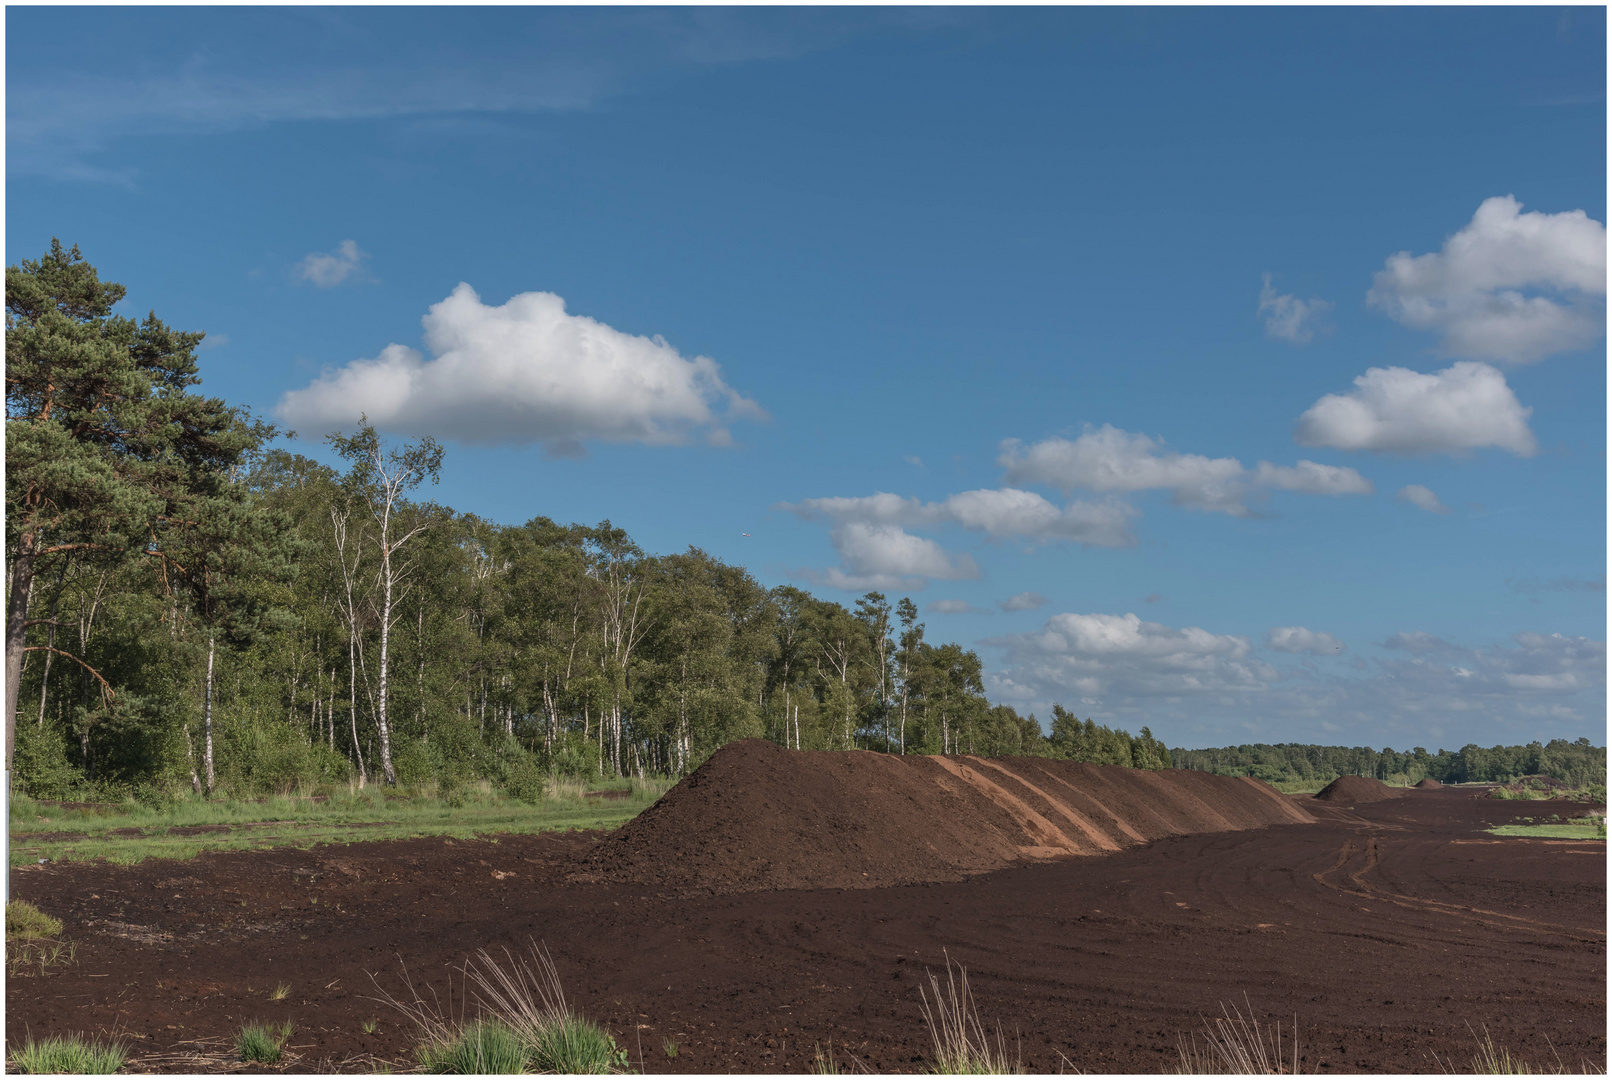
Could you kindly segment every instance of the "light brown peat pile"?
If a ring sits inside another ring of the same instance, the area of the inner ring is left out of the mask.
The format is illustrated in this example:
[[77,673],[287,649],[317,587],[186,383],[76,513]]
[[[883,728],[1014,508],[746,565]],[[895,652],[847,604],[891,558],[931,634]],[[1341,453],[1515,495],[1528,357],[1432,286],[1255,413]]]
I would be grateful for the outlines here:
[[1177,770],[1150,771],[1032,758],[901,756],[866,752],[799,752],[759,739],[729,744],[653,806],[600,843],[586,858],[582,878],[722,893],[777,889],[874,887],[955,880],[1031,860],[1110,853],[1166,837],[1312,822],[1304,807],[1259,781]]

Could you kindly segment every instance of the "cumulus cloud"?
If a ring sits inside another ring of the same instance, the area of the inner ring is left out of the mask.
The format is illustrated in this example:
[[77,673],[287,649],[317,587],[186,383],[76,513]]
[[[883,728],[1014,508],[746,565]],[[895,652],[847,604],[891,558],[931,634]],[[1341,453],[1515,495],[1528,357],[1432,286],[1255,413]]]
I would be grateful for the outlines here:
[[663,445],[687,443],[697,431],[713,446],[730,442],[727,424],[736,419],[763,419],[763,409],[725,384],[716,361],[704,356],[687,359],[662,338],[627,334],[588,317],[566,313],[563,298],[547,292],[523,293],[498,306],[487,306],[468,284],[461,283],[446,299],[432,306],[423,320],[425,343],[433,358],[401,345],[389,345],[378,355],[326,372],[306,388],[284,394],[276,410],[281,420],[309,431],[347,429],[363,412],[378,428],[486,444],[544,444],[552,455],[576,456],[584,439]]
[[1521,406],[1499,370],[1479,362],[1462,361],[1434,374],[1423,374],[1399,367],[1373,368],[1354,380],[1356,390],[1348,394],[1327,394],[1299,418],[1294,438],[1303,445],[1404,454],[1444,453],[1457,454],[1485,447],[1503,448],[1519,456],[1531,456],[1538,448],[1527,421],[1533,409]]
[[1127,523],[1138,511],[1121,502],[1088,502],[1076,500],[1061,509],[1034,492],[1008,488],[974,490],[953,495],[942,501],[925,503],[915,498],[880,492],[871,496],[806,499],[797,504],[777,504],[807,519],[824,518],[835,521],[914,527],[952,525],[984,533],[994,540],[1069,541],[1093,546],[1123,547],[1135,544]]
[[1311,341],[1324,316],[1334,305],[1330,302],[1316,298],[1305,301],[1292,295],[1278,294],[1272,284],[1272,274],[1264,273],[1257,315],[1265,317],[1267,337],[1302,345]]
[[1450,512],[1449,508],[1442,504],[1437,495],[1428,488],[1422,485],[1413,484],[1401,488],[1396,494],[1397,499],[1411,504],[1425,511],[1440,514],[1446,514]]
[[998,606],[1005,612],[1036,610],[1043,606],[1047,603],[1047,598],[1036,592],[1024,592],[998,602]]
[[1344,652],[1344,645],[1330,633],[1312,631],[1303,627],[1277,627],[1270,631],[1267,638],[1267,645],[1276,651],[1299,654],[1334,655]]
[[1253,475],[1254,482],[1262,486],[1302,493],[1333,496],[1348,495],[1368,495],[1373,493],[1374,485],[1353,468],[1330,466],[1302,459],[1293,466],[1277,466],[1265,461],[1260,461]]
[[1212,458],[1166,450],[1161,440],[1106,425],[1088,429],[1076,439],[1051,438],[1026,447],[1016,439],[1002,442],[998,459],[1009,483],[1044,483],[1068,493],[1077,489],[1105,492],[1125,492],[1159,489],[1170,490],[1174,503],[1204,511],[1249,517],[1248,499],[1252,488],[1267,487],[1319,495],[1370,494],[1373,485],[1353,469],[1323,465],[1303,459],[1294,466],[1277,466],[1263,461],[1251,472],[1235,457]]
[[1150,698],[1260,691],[1278,676],[1274,668],[1250,657],[1251,646],[1248,638],[1212,633],[1197,627],[1178,629],[1140,619],[1136,614],[1056,614],[1038,631],[992,639],[985,643],[1003,651],[1007,669],[995,678],[1007,697],[1034,700],[1079,700],[1085,705],[1098,705],[1111,698]]
[[359,272],[362,261],[368,256],[351,240],[343,240],[334,253],[311,253],[298,264],[297,276],[322,288],[333,287],[354,278]]
[[1448,239],[1440,252],[1413,256],[1407,250],[1389,257],[1368,294],[1368,301],[1405,325],[1442,334],[1442,354],[1527,364],[1559,352],[1587,348],[1605,334],[1606,228],[1581,210],[1553,214],[1521,212],[1521,204],[1511,195],[1486,199],[1467,226]]
[[1123,547],[1136,543],[1127,526],[1136,511],[1123,503],[1076,501],[1061,509],[1035,493],[1009,489],[962,492],[939,502],[925,503],[918,499],[880,492],[870,496],[808,499],[796,504],[780,503],[775,508],[793,512],[805,520],[826,519],[834,524],[829,535],[843,562],[840,568],[806,574],[838,588],[915,588],[931,577],[950,580],[979,577],[979,567],[969,555],[950,555],[936,541],[911,535],[906,528],[956,526],[983,533],[994,540],[1064,541],[1103,547]]

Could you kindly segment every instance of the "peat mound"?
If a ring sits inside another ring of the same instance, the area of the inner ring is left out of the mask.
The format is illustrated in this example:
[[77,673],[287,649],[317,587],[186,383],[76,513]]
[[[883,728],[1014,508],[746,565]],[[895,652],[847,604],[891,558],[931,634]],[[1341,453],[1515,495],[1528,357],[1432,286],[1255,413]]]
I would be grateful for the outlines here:
[[1380,801],[1400,797],[1403,793],[1397,789],[1390,787],[1375,779],[1356,776],[1341,776],[1315,795],[1316,799],[1354,804]]
[[1419,789],[1440,789],[1445,785],[1433,778],[1426,777],[1413,786]]
[[969,756],[899,756],[869,752],[794,751],[754,738],[728,744],[643,813],[603,840],[584,859],[577,880],[631,882],[686,891],[719,892],[815,888],[860,888],[957,880],[1034,859],[1106,853],[1169,836],[1313,822],[1309,813],[1260,781],[1179,770],[1147,771],[1036,758],[985,759]]

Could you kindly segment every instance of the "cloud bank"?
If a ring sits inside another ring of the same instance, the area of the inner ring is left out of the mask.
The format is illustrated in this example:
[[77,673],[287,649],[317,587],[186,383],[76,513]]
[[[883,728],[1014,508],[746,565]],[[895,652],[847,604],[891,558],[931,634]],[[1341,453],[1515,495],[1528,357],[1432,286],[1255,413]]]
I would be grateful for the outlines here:
[[1267,637],[1267,645],[1275,651],[1298,654],[1335,655],[1344,651],[1344,645],[1330,633],[1312,631],[1302,627],[1278,627],[1271,630]]
[[1580,210],[1555,214],[1521,213],[1521,204],[1511,195],[1484,200],[1469,224],[1447,240],[1440,252],[1413,256],[1407,250],[1391,256],[1375,278],[1367,301],[1404,325],[1442,334],[1440,350],[1444,355],[1517,363],[1534,363],[1552,354],[1590,347],[1605,334],[1606,228]]
[[1448,507],[1443,504],[1435,493],[1425,486],[1412,484],[1401,488],[1396,494],[1397,499],[1411,504],[1425,511],[1440,514],[1446,514],[1450,512]]
[[433,358],[402,345],[390,344],[375,358],[355,360],[282,397],[275,412],[283,422],[308,432],[346,430],[364,413],[378,428],[408,434],[425,434],[477,444],[543,444],[551,455],[574,456],[583,453],[582,439],[669,446],[686,443],[699,434],[712,445],[729,443],[728,422],[766,417],[763,409],[725,384],[716,361],[701,355],[688,360],[663,339],[631,335],[584,316],[568,314],[561,297],[544,291],[519,294],[500,306],[487,306],[468,284],[461,283],[446,299],[432,306],[423,320],[425,343]]
[[1351,393],[1325,395],[1299,418],[1294,439],[1303,445],[1410,455],[1436,453],[1459,454],[1486,447],[1502,448],[1522,457],[1536,453],[1537,445],[1527,422],[1532,410],[1521,405],[1499,371],[1480,362],[1462,361],[1434,374],[1423,374],[1399,367],[1373,368],[1354,380],[1357,389]]

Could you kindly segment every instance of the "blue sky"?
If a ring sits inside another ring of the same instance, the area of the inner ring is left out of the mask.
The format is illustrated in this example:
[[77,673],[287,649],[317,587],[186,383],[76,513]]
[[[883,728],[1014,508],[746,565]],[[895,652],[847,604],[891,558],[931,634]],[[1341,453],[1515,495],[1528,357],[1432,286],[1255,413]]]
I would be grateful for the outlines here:
[[991,697],[1045,715],[1049,702],[1189,746],[1260,740],[1436,747],[1606,734],[1605,10],[1601,9],[8,9],[7,263],[38,256],[57,235],[131,290],[124,308],[208,333],[203,387],[299,430],[298,450],[321,457],[317,436],[366,412],[400,437],[430,432],[449,444],[440,500],[496,520],[615,521],[653,552],[692,546],[847,603],[869,587],[918,601],[931,638],[963,641],[986,659]]

